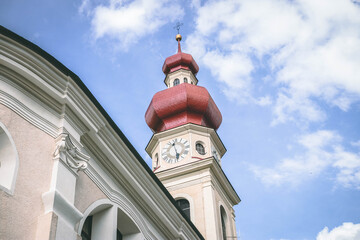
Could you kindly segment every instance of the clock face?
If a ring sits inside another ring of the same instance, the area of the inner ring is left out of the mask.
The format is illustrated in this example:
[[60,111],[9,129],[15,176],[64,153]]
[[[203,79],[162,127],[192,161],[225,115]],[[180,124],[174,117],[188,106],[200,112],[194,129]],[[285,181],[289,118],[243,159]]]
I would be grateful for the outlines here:
[[169,163],[175,163],[180,161],[185,158],[185,157],[188,153],[190,148],[190,146],[189,142],[185,139],[180,138],[180,139],[177,138],[170,141],[163,147],[162,152],[162,156],[163,160]]

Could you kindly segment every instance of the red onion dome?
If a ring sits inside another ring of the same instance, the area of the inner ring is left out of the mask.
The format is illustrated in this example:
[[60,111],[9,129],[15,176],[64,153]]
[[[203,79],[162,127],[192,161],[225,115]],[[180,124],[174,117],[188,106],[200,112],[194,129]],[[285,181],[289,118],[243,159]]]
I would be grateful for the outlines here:
[[193,58],[192,55],[181,52],[180,39],[181,41],[181,34],[180,37],[177,36],[178,46],[178,52],[170,57],[166,58],[162,68],[162,71],[166,74],[173,72],[180,69],[184,69],[192,71],[192,72],[195,76],[199,70],[199,68],[197,64]]
[[155,94],[146,112],[145,117],[146,122],[151,129],[155,132],[159,132],[177,127],[189,123],[193,123],[215,129],[218,129],[222,121],[222,116],[218,108],[208,92],[204,87],[184,83],[173,87],[166,89]]

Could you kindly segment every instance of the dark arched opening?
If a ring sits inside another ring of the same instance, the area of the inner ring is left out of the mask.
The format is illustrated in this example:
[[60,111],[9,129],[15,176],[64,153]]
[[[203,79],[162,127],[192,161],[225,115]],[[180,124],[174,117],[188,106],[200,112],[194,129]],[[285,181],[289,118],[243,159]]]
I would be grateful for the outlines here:
[[180,199],[176,200],[176,203],[179,208],[184,212],[186,216],[190,219],[190,205],[188,200],[184,199]]
[[222,205],[220,208],[221,218],[221,222],[222,232],[223,240],[226,240],[227,239],[226,228],[226,224],[227,218],[226,213]]

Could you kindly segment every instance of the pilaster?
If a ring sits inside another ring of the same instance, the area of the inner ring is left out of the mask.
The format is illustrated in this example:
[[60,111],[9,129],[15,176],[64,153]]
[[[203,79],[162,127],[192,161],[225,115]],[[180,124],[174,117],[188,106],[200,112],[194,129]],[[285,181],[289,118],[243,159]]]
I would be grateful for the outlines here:
[[111,206],[111,207],[100,212],[94,215],[93,220],[92,239],[95,240],[115,240],[117,232],[116,233],[117,225],[116,227],[117,219],[117,208],[113,206]]
[[[53,164],[51,184],[49,191],[42,194],[42,198],[44,206],[45,215],[52,216],[48,232],[56,231],[56,233],[53,237],[53,239],[58,239],[77,240],[77,234],[75,231],[75,225],[82,218],[82,214],[74,205],[76,181],[78,176],[77,172],[86,169],[89,158],[86,154],[82,153],[78,146],[74,145],[69,134],[63,128],[63,130],[56,139],[56,146],[53,155],[54,164]],[[45,217],[40,217],[38,226],[37,233],[37,239],[45,239],[43,233],[44,229]]]
[[218,226],[216,223],[216,204],[213,187],[210,181],[209,181],[203,184],[204,213],[205,224],[206,234],[206,239],[209,240],[217,240],[219,235]]

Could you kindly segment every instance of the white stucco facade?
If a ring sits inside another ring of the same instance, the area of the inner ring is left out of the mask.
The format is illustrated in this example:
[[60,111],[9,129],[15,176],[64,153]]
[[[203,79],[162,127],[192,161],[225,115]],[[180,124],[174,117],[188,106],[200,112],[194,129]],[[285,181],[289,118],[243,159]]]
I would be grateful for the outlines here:
[[[91,239],[115,240],[119,233],[127,240],[154,239],[203,239],[197,228],[181,214],[174,204],[174,199],[148,167],[130,143],[77,76],[38,47],[1,27],[0,39],[0,153],[7,153],[8,158],[0,157],[0,176],[0,239],[66,239],[80,240],[86,219],[91,218]],[[4,170],[8,174],[1,174]]]

